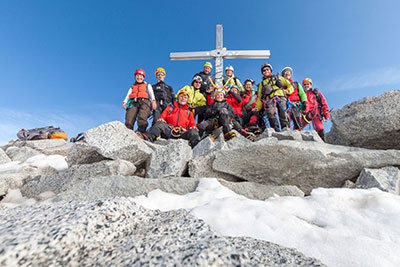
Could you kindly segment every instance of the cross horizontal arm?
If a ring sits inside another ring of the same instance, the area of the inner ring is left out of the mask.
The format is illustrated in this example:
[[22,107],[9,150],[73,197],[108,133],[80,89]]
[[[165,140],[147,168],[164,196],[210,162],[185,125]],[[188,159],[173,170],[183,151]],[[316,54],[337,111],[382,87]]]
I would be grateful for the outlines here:
[[270,56],[270,50],[227,50],[224,56],[222,57],[225,59],[246,58],[247,59],[254,59],[269,58]]
[[170,60],[187,60],[206,59],[214,59],[214,57],[211,52],[213,51],[207,51],[205,52],[174,52],[170,53]]

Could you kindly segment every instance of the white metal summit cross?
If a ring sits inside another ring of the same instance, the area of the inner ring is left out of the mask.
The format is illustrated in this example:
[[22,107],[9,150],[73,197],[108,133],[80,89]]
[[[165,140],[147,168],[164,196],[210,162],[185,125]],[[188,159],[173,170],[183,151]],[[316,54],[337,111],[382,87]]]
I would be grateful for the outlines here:
[[216,24],[216,49],[211,51],[197,52],[176,52],[170,53],[170,60],[188,60],[211,59],[215,59],[215,82],[217,87],[221,87],[223,79],[223,59],[227,59],[244,58],[253,59],[270,58],[270,50],[232,50],[230,51],[223,47],[223,26],[220,24]]

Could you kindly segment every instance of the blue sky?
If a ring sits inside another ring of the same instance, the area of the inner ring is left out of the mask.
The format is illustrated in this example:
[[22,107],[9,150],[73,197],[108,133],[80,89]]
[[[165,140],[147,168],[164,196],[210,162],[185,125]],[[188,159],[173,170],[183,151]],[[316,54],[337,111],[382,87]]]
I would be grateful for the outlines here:
[[[125,112],[120,105],[134,78],[133,73],[136,68],[143,68],[146,72],[146,82],[155,83],[154,71],[158,67],[164,67],[167,72],[166,80],[176,91],[190,82],[193,74],[201,70],[204,61],[169,61],[169,52],[202,51],[215,49],[215,24],[224,24],[224,46],[231,50],[264,49],[271,50],[270,62],[276,72],[288,65],[293,67],[295,81],[311,77],[315,84],[325,95],[331,107],[339,108],[361,97],[379,95],[387,90],[400,89],[400,47],[399,20],[400,1],[386,0],[324,1],[320,0],[300,1],[207,1],[54,1],[0,0],[0,145],[14,137],[19,129],[51,125],[62,127],[71,136],[108,121],[117,120],[124,121]],[[259,82],[261,78],[260,65],[267,60],[240,59],[223,61],[235,67],[235,75],[242,79],[251,78]]]

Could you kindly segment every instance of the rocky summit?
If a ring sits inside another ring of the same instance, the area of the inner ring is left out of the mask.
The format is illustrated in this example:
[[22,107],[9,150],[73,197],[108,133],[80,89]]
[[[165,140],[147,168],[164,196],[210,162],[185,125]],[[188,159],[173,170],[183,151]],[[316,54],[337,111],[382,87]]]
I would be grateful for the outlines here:
[[115,198],[89,202],[59,202],[49,205],[42,205],[19,207],[10,212],[6,210],[0,210],[0,235],[2,241],[0,245],[0,265],[5,266],[30,265],[39,266],[57,265],[88,266],[98,265],[115,266],[260,266],[324,266],[320,261],[305,256],[293,249],[286,248],[264,241],[258,241],[251,238],[230,238],[219,236],[203,221],[194,217],[183,210],[166,212],[147,210],[135,204],[132,200],[124,198]]
[[[195,191],[201,179],[216,178],[224,186],[238,194],[250,199],[260,200],[280,196],[306,196],[317,187],[334,188],[376,188],[396,195],[400,194],[399,105],[399,91],[391,91],[380,97],[360,100],[332,113],[333,121],[332,131],[328,135],[328,143],[324,143],[315,131],[293,131],[277,132],[268,128],[253,142],[237,134],[237,138],[226,142],[223,137],[216,135],[215,141],[206,137],[193,149],[183,140],[159,140],[154,143],[144,141],[118,121],[109,122],[87,131],[84,140],[76,143],[68,143],[63,140],[11,141],[0,149],[0,212],[0,266],[32,265],[117,265],[152,266],[156,265],[237,266],[322,266],[323,264],[294,250],[267,242],[244,237],[224,237],[217,234],[203,221],[182,210],[166,212],[148,210],[135,204],[131,198],[147,194],[156,189],[169,193],[184,195]],[[31,206],[5,205],[17,189]],[[380,125],[372,127],[371,120]]]

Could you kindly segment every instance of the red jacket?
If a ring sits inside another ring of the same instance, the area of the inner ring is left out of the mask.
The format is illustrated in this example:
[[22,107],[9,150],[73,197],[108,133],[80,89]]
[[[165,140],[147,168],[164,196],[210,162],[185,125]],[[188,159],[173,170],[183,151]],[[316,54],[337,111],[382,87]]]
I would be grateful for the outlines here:
[[[313,89],[309,89],[311,90],[306,91],[306,94],[308,102],[307,108],[305,112],[311,111],[312,113],[316,114],[320,114],[319,105],[319,104],[313,91]],[[325,117],[326,118],[328,119],[330,117],[329,108],[326,100],[324,96],[318,91],[319,96],[320,94],[322,105],[322,110]]]
[[228,93],[226,97],[226,102],[230,105],[231,105],[234,111],[235,115],[239,116],[243,116],[242,109],[243,108],[242,101],[239,95],[237,100],[235,97],[231,94],[233,93]]
[[166,108],[162,113],[158,120],[162,120],[171,125],[176,126],[180,126],[186,130],[192,128],[196,128],[196,125],[195,120],[193,114],[189,109],[189,105],[186,104],[185,106],[180,106],[177,101],[174,101],[174,106],[172,111],[171,112],[172,107],[171,105]]

